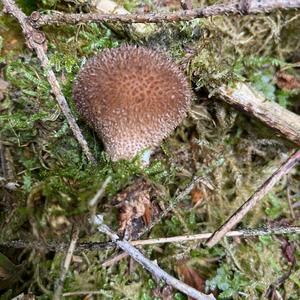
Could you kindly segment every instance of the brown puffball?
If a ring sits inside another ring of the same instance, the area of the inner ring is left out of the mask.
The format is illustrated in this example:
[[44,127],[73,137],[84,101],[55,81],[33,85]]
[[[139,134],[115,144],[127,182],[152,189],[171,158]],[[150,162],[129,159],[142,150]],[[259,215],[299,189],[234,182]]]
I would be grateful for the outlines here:
[[103,141],[106,149],[112,160],[127,159],[133,158],[139,151],[145,148],[156,145],[172,131],[183,119],[191,103],[191,92],[187,80],[177,66],[166,57],[157,52],[143,47],[122,46],[118,48],[104,50],[99,54],[88,60],[76,78],[73,89],[73,95],[79,112],[84,119],[97,133]]

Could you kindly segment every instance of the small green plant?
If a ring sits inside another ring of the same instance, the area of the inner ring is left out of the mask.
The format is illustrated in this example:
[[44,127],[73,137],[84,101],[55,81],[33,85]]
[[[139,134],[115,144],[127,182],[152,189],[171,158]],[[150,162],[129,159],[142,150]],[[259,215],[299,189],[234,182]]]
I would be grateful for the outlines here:
[[206,285],[207,291],[213,291],[217,289],[221,291],[218,298],[223,299],[236,298],[239,294],[243,295],[243,288],[247,285],[247,281],[241,272],[236,271],[232,271],[227,265],[223,265],[218,268],[215,276],[211,280],[206,281]]

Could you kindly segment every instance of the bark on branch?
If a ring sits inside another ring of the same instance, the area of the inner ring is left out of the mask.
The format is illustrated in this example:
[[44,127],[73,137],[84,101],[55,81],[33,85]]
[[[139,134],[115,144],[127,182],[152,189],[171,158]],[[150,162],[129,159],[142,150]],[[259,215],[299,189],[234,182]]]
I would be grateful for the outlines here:
[[49,62],[48,58],[46,54],[47,48],[47,42],[44,33],[32,27],[28,21],[27,17],[18,7],[13,0],[3,0],[4,11],[14,16],[19,22],[22,28],[23,33],[25,37],[27,46],[31,49],[35,51],[46,73],[48,81],[50,85],[58,103],[61,109],[67,120],[68,124],[72,131],[75,137],[81,146],[84,153],[89,161],[94,163],[95,160],[88,146],[87,142],[83,136],[80,129],[71,113],[70,109],[66,100],[61,90],[58,82],[53,71],[49,66]]
[[41,15],[35,11],[31,18],[31,22],[35,28],[46,25],[74,24],[92,22],[109,22],[138,23],[154,23],[167,22],[188,21],[197,18],[206,18],[211,16],[230,15],[238,15],[251,14],[266,13],[278,9],[295,9],[300,8],[300,0],[271,0],[265,1],[253,0],[254,1],[245,0],[241,1],[237,1],[227,4],[222,4],[212,5],[207,7],[190,10],[184,10],[172,13],[159,13],[137,14],[101,14],[97,13],[75,14],[67,14],[55,11],[53,11],[49,14],[45,15]]
[[278,104],[265,99],[263,96],[256,92],[246,84],[242,83],[237,83],[237,85],[233,88],[226,86],[219,87],[219,95],[223,101],[253,116],[264,123],[268,126],[276,131],[281,133],[284,137],[298,145],[300,145],[300,116],[282,107]]
[[[243,238],[260,236],[273,235],[300,234],[300,226],[289,226],[285,227],[283,226],[281,227],[265,227],[252,229],[248,228],[232,231],[227,232],[223,237],[239,237]],[[0,247],[8,247],[16,249],[41,249],[45,248],[46,251],[62,252],[68,249],[69,245],[65,243],[59,243],[54,241],[48,242],[46,246],[43,243],[31,241],[21,240],[11,240],[13,241],[1,242]],[[201,240],[206,240],[214,234],[212,233],[198,233],[200,234],[178,236],[170,237],[165,237],[153,239],[139,240],[129,241],[134,246],[142,246],[159,244],[168,243],[185,243],[190,241]],[[83,243],[79,243],[77,244],[75,252],[90,251],[98,251],[106,249],[113,249],[116,245],[112,242],[87,242]]]

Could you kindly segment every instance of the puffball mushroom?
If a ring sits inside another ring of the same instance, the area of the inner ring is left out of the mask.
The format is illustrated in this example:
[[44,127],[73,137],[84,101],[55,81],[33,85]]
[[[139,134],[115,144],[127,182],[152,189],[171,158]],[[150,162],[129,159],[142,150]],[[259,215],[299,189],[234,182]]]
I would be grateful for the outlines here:
[[176,65],[168,58],[157,52],[144,47],[126,46],[112,49],[107,49],[87,61],[76,78],[73,89],[73,94],[79,113],[83,118],[96,132],[102,140],[106,150],[112,160],[131,159],[140,151],[151,146],[157,145],[160,141],[171,133],[184,117],[191,103],[191,92],[186,78]]

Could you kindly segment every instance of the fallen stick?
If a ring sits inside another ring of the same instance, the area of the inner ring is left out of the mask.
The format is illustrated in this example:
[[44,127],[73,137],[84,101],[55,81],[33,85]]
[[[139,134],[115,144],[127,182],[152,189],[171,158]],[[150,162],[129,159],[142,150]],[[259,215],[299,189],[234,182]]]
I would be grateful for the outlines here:
[[270,191],[275,184],[295,166],[300,160],[300,150],[298,150],[291,156],[290,156],[286,162],[264,182],[248,200],[220,227],[219,227],[207,241],[206,244],[208,247],[212,247],[220,241],[225,235],[229,231],[240,222],[245,215]]
[[248,5],[242,5],[247,2],[245,0],[241,1],[236,1],[226,4],[218,4],[196,9],[188,10],[181,10],[177,12],[167,13],[130,14],[101,14],[97,13],[75,14],[70,14],[53,11],[44,15],[39,15],[34,11],[34,18],[30,19],[35,28],[45,25],[74,24],[92,22],[112,22],[135,23],[153,23],[168,22],[189,21],[198,18],[205,18],[213,16],[228,15],[238,15],[251,14],[266,13],[278,9],[295,9],[300,8],[300,0],[272,0],[264,1],[254,0]]
[[46,73],[47,78],[50,85],[58,103],[61,109],[67,120],[68,124],[72,131],[75,137],[81,146],[84,153],[89,161],[93,163],[96,162],[88,146],[87,142],[83,136],[80,129],[71,113],[70,109],[66,100],[61,90],[58,82],[53,71],[50,67],[50,63],[46,54],[47,45],[45,36],[43,32],[37,30],[30,25],[28,21],[28,17],[20,10],[13,0],[3,0],[4,11],[14,16],[18,21],[22,28],[23,33],[25,37],[28,48],[35,51]]
[[218,89],[218,93],[223,101],[253,116],[271,128],[282,134],[287,139],[300,146],[300,116],[282,107],[278,104],[265,99],[260,93],[254,91],[249,85],[242,83],[237,83],[234,88],[223,86]]
[[70,266],[71,261],[75,248],[77,241],[78,241],[79,231],[77,227],[74,227],[73,230],[71,239],[69,247],[61,270],[60,276],[56,282],[55,285],[55,289],[53,297],[53,300],[60,300],[63,288],[63,285],[68,271]]
[[[259,236],[270,235],[300,234],[300,226],[289,226],[287,227],[266,227],[251,229],[247,228],[239,230],[234,231],[230,231],[225,234],[226,237],[242,237],[242,238]],[[212,233],[201,233],[199,234],[178,236],[162,238],[142,240],[138,240],[130,241],[131,244],[135,246],[142,246],[158,244],[165,243],[180,243],[192,241],[197,240],[206,240],[214,234]],[[68,244],[62,243],[60,244],[53,241],[48,243],[47,247],[41,243],[32,241],[16,240],[4,242],[0,242],[0,247],[2,246],[18,249],[40,249],[44,247],[49,251],[61,252],[68,248]],[[112,242],[87,242],[77,244],[76,252],[87,251],[97,251],[105,249],[110,249],[115,247],[115,244]]]
[[91,297],[89,296],[96,295],[102,295],[105,293],[102,291],[76,291],[74,292],[67,292],[62,294],[63,297],[67,297],[82,296],[88,296],[84,298],[82,299],[88,299]]
[[[273,227],[275,228],[270,227],[254,229],[245,229],[234,231],[230,231],[225,234],[226,237],[251,237],[255,236],[276,235],[289,234],[293,233],[300,234],[300,227],[296,226],[289,227]],[[163,238],[152,239],[131,241],[131,244],[135,246],[140,246],[157,244],[172,243],[179,243],[198,240],[203,240],[208,238],[212,236],[212,233],[202,233],[200,234],[179,236]]]
[[[300,234],[300,227],[294,226],[289,227],[281,227],[267,228],[269,227],[254,229],[242,229],[238,231],[230,231],[225,234],[225,237],[242,237],[244,238],[249,237],[271,235],[296,234]],[[163,238],[130,241],[131,244],[135,246],[141,246],[161,244],[170,243],[183,243],[191,241],[202,240],[206,240],[214,234],[212,233],[200,233],[202,234],[188,235],[178,236]],[[122,252],[106,260],[101,264],[104,267],[110,267],[128,256],[128,253]]]
[[176,289],[189,296],[195,299],[200,300],[210,300],[215,299],[213,295],[206,295],[175,278],[163,270],[157,265],[147,258],[137,249],[129,242],[121,240],[117,234],[112,231],[107,225],[103,224],[102,220],[102,216],[96,216],[92,222],[97,226],[98,231],[103,233],[110,237],[110,238],[118,247],[124,251],[136,261],[140,264],[146,269],[158,280],[162,280]]

